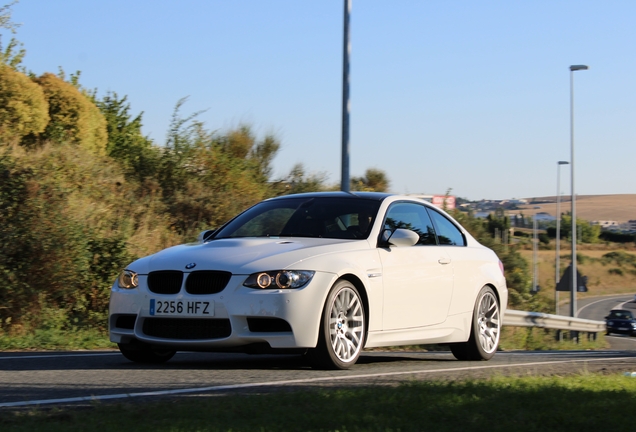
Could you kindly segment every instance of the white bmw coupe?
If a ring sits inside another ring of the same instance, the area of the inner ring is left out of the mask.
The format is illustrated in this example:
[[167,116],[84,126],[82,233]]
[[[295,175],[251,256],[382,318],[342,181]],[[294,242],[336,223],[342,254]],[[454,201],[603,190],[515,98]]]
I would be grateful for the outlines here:
[[112,288],[109,312],[110,341],[117,343],[122,354],[132,362],[159,363],[169,360],[177,351],[235,351],[261,353],[294,352],[305,353],[315,367],[345,369],[354,365],[364,348],[424,344],[448,344],[458,360],[488,360],[496,353],[508,295],[502,264],[494,252],[479,243],[449,215],[425,201],[413,197],[369,192],[330,192],[282,196],[260,202],[213,231],[202,232],[197,243],[175,246],[135,261],[122,271]]

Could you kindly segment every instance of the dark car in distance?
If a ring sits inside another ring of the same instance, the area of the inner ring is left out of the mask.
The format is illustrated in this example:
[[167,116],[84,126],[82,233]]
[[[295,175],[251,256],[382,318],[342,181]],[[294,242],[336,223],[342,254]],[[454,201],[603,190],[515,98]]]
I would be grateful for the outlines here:
[[633,313],[631,311],[622,309],[615,309],[610,311],[609,315],[605,317],[606,325],[606,334],[609,335],[613,333],[632,335],[636,335],[636,320]]

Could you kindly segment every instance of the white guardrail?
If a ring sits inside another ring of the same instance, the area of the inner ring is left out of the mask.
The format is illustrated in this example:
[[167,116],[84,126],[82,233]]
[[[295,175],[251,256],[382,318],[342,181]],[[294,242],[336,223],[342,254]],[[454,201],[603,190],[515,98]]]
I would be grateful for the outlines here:
[[544,313],[519,311],[515,310],[507,310],[504,316],[503,325],[506,326],[529,327],[536,327],[549,329],[573,331],[587,332],[591,333],[602,332],[606,331],[606,325],[604,321],[599,321],[576,318],[567,316],[546,314]]

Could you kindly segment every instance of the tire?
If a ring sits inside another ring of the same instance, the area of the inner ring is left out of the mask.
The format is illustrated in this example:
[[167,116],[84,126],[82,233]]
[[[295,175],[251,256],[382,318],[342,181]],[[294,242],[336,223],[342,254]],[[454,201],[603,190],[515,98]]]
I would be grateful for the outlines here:
[[468,342],[450,344],[450,348],[456,359],[464,361],[469,360],[473,361],[488,360],[492,358],[497,350],[499,342],[501,326],[501,319],[498,299],[491,287],[484,286],[478,294],[474,308],[470,336]]
[[138,344],[118,344],[119,350],[125,358],[136,363],[153,364],[159,364],[164,363],[171,359],[176,353],[176,351],[167,349],[163,350],[157,349],[153,349],[149,347]]
[[358,359],[366,341],[366,312],[362,298],[354,285],[346,280],[340,280],[334,284],[330,291],[324,306],[321,319],[318,343],[316,347],[308,351],[309,359],[314,367],[328,369],[348,369],[354,365]]

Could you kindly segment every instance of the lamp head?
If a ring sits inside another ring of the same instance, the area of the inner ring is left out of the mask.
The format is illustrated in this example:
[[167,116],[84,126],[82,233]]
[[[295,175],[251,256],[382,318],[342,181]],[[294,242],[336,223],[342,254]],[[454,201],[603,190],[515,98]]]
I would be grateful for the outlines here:
[[567,161],[558,161],[558,165],[566,165],[570,163]]
[[572,65],[569,67],[570,71],[587,70],[590,68],[586,65]]

